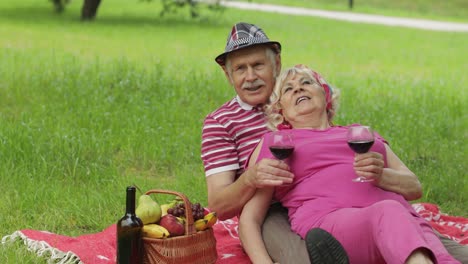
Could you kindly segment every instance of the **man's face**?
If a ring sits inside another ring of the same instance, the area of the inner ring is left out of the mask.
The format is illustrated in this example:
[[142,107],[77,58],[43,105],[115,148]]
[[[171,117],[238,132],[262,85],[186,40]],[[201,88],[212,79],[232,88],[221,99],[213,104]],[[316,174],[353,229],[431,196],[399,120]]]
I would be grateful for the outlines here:
[[223,67],[227,77],[235,89],[242,101],[250,105],[255,106],[261,104],[267,103],[270,95],[272,93],[275,82],[276,72],[280,70],[280,55],[275,55],[274,64],[272,61],[267,55],[266,51],[267,47],[265,46],[259,45],[235,51],[227,56],[231,67]]

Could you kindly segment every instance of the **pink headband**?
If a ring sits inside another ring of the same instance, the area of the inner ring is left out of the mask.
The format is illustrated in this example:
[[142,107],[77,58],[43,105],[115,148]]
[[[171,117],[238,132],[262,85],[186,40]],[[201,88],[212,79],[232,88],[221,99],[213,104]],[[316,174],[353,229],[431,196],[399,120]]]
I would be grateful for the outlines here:
[[327,102],[326,109],[329,110],[332,108],[331,99],[333,92],[332,88],[330,87],[322,76],[316,72],[312,70],[306,66],[302,64],[298,64],[294,66],[294,68],[303,69],[305,69],[309,71],[312,75],[315,80],[320,84],[323,89],[325,93],[326,99],[326,104]]

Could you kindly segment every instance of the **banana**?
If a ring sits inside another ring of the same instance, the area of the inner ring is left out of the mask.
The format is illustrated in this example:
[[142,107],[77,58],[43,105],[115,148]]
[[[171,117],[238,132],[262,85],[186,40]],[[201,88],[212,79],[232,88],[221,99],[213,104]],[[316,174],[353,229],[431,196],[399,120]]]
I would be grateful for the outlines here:
[[211,212],[206,215],[205,215],[203,219],[204,219],[208,221],[208,227],[212,227],[217,221],[217,216],[216,212]]
[[196,231],[201,231],[205,230],[209,227],[208,224],[208,220],[204,219],[199,219],[194,223]]
[[167,210],[172,207],[171,206],[170,204],[162,204],[161,207],[161,216],[163,216],[167,214]]
[[185,218],[186,217],[176,217],[180,223],[182,223],[184,225],[186,221]]
[[161,226],[157,224],[148,224],[143,226],[143,235],[147,237],[154,238],[166,238],[170,235],[168,230],[162,226]]

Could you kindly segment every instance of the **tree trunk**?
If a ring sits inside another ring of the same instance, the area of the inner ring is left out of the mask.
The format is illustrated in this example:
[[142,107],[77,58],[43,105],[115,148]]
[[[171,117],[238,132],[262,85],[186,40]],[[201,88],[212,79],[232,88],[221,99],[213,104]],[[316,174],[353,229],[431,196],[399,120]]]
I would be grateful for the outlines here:
[[81,19],[84,20],[93,20],[96,16],[98,7],[99,7],[101,0],[84,0],[82,11]]

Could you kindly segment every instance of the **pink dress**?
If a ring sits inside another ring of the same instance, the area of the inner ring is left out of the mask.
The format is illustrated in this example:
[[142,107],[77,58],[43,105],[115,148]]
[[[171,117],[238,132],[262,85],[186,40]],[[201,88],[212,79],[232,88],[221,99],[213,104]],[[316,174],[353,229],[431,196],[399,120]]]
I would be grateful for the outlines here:
[[[343,245],[348,253],[351,263],[403,263],[412,251],[420,247],[425,247],[432,250],[440,263],[460,263],[449,256],[439,239],[434,235],[430,226],[414,210],[402,195],[381,189],[370,183],[356,183],[351,180],[357,177],[353,169],[354,153],[347,144],[346,135],[348,127],[336,126],[325,130],[303,129],[286,130],[294,135],[295,147],[293,154],[287,161],[295,175],[294,182],[290,185],[276,188],[274,198],[282,203],[288,210],[292,230],[304,238],[306,234],[311,228],[320,227],[333,234]],[[386,161],[385,140],[376,133],[376,138],[371,150],[383,154]],[[264,143],[259,154],[258,161],[264,158],[274,158],[270,152],[268,146]],[[268,132],[264,137],[264,142],[270,136]]]

